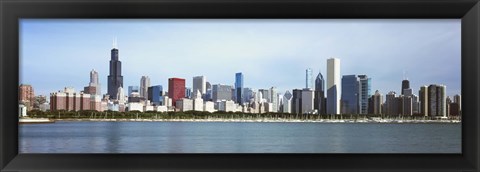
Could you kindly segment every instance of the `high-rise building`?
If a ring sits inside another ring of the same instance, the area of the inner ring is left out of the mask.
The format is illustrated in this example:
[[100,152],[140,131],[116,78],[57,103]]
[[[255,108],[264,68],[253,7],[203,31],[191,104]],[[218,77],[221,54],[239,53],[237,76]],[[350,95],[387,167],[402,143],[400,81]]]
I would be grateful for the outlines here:
[[327,114],[339,114],[340,112],[340,98],[341,94],[340,71],[340,59],[334,58],[329,58],[331,59],[327,59]]
[[358,114],[359,112],[359,83],[360,85],[359,77],[355,75],[344,75],[342,78],[342,85],[341,104],[341,113],[344,114]]
[[232,100],[232,86],[228,85],[217,84],[212,86],[212,98],[213,102],[215,102],[225,100]]
[[458,105],[458,111],[460,111],[460,113],[462,109],[461,106],[461,95],[457,94],[455,95],[454,95],[453,99],[453,103],[457,103]]
[[372,96],[373,98],[373,114],[382,114],[382,109],[383,97],[378,90],[376,90],[374,95]]
[[244,93],[244,103],[247,102],[247,103],[250,102],[250,101],[253,97],[253,90],[250,88],[244,88],[243,95]]
[[168,85],[169,83],[168,92],[168,98],[169,96],[172,100],[172,102],[173,106],[177,106],[176,105],[177,100],[181,100],[180,99],[185,97],[185,79],[179,78],[169,78],[169,80]]
[[32,110],[35,99],[34,90],[32,86],[31,85],[21,84],[19,87],[19,103],[24,104],[27,109],[26,109],[27,111]]
[[270,90],[270,98],[272,105],[272,112],[277,112],[278,108],[277,110],[278,106],[278,102],[277,100],[278,98],[277,91],[276,87],[271,87]]
[[409,80],[405,79],[401,81],[403,82],[402,83],[401,94],[404,95],[404,90],[406,89],[410,89],[410,84]]
[[358,75],[359,83],[359,93],[358,91],[359,98],[359,114],[368,114],[368,108],[369,110],[368,104],[368,98],[371,97],[371,78],[369,78],[365,75]]
[[212,101],[212,85],[208,82],[206,82],[206,92],[204,98],[205,101]]
[[154,86],[148,87],[148,100],[150,100],[153,105],[156,106],[162,105],[165,104],[161,101],[163,101],[163,96],[162,91],[163,93],[163,89],[162,85],[156,85]]
[[424,85],[425,86],[421,86],[419,92],[419,102],[420,106],[419,108],[420,114],[425,115],[423,116],[428,116],[429,114],[429,110],[428,112],[429,107],[428,94],[429,96],[428,87]]
[[302,112],[302,90],[298,89],[294,89],[293,91],[292,98],[292,105],[291,112],[295,114],[301,114]]
[[191,99],[192,97],[192,89],[189,87],[185,87],[185,98]]
[[235,74],[235,102],[239,104],[243,104],[244,100],[243,101],[244,97],[243,89],[244,87],[244,77],[242,73],[240,72]]
[[305,88],[312,89],[312,90],[314,89],[313,84],[314,80],[313,79],[313,73],[311,68],[307,68],[306,71],[306,84]]
[[314,112],[314,91],[311,89],[306,88],[302,90],[301,98],[302,100],[301,108],[302,110],[302,114],[310,114]]
[[259,89],[259,92],[263,93],[260,95],[262,95],[262,99],[265,99],[266,102],[271,102],[271,95],[270,97],[271,93],[269,89]]
[[446,117],[446,86],[442,85],[438,85],[434,84],[428,86],[428,108],[429,116],[434,117]]
[[140,92],[140,97],[142,97],[146,99],[148,99],[148,87],[150,87],[150,78],[147,76],[142,76],[140,82],[140,87],[139,94]]
[[325,88],[325,81],[322,74],[319,72],[316,78],[315,83],[315,87],[314,94],[315,92],[314,101],[314,109],[316,109],[317,110],[319,114],[326,114],[326,107]]
[[115,99],[117,94],[118,90],[119,87],[123,87],[123,77],[121,74],[121,61],[119,61],[119,51],[117,48],[116,38],[115,40],[114,38],[113,47],[111,51],[111,53],[110,68],[107,85],[108,83],[108,94],[110,98],[111,99]]
[[195,93],[198,91],[196,90],[200,91],[201,95],[202,95],[206,94],[207,87],[206,86],[206,77],[204,76],[195,76],[194,78],[193,76],[192,85],[192,92]]
[[292,113],[292,101],[293,95],[287,90],[283,96],[283,112],[286,113]]
[[385,106],[386,108],[386,113],[384,114],[391,115],[398,115],[398,106],[396,94],[395,92],[391,91],[386,96]]
[[91,87],[95,87],[95,92],[93,93],[88,93],[90,94],[101,95],[101,85],[100,87],[98,72],[93,69],[92,70],[90,73],[90,79],[89,86]]
[[[402,105],[403,109],[402,111],[402,115],[413,115],[413,97],[411,96],[403,95],[402,98],[403,98],[402,101],[403,99]],[[407,90],[406,88],[405,90]]]

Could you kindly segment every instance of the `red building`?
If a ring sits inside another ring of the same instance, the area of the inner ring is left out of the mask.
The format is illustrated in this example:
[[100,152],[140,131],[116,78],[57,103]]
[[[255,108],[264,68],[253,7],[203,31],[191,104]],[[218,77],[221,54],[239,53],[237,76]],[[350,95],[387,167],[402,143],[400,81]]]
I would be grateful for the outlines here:
[[21,103],[25,105],[27,107],[27,111],[32,109],[35,99],[34,91],[32,86],[31,85],[21,84],[19,87],[19,103]]
[[185,97],[185,79],[179,78],[169,78],[168,87],[168,95],[172,100],[172,105],[175,106],[176,106],[176,101],[181,99]]

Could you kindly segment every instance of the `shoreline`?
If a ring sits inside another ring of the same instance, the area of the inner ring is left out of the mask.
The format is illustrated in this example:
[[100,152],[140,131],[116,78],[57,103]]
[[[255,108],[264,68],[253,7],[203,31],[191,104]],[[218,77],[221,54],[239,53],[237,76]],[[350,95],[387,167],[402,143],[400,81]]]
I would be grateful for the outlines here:
[[334,120],[327,119],[313,120],[304,120],[294,119],[296,120],[288,119],[74,119],[51,119],[55,121],[80,122],[267,122],[298,123],[306,123],[304,122],[311,123],[391,123],[395,124],[402,123],[461,123],[461,120],[362,120],[349,120],[351,119],[341,120],[338,119]]

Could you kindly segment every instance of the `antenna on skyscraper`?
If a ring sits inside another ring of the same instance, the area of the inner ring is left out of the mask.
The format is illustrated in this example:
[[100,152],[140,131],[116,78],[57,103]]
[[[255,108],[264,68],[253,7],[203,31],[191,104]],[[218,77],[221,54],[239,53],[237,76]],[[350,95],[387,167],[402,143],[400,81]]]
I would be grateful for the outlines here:
[[113,39],[113,48],[116,49],[117,49],[117,41],[115,36]]
[[403,70],[403,80],[405,80],[405,70]]

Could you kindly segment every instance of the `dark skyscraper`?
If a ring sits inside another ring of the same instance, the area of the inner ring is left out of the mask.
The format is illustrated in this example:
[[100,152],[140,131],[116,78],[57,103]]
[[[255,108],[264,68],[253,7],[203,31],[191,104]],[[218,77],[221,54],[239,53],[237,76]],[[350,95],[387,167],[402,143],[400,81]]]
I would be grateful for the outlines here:
[[320,73],[318,73],[318,74],[315,81],[315,87],[314,105],[314,109],[317,109],[318,113],[321,114],[326,114],[326,107],[325,88],[325,81],[322,74]]
[[358,114],[359,112],[359,90],[360,84],[359,77],[356,75],[344,75],[342,78],[342,85],[341,90],[342,88],[341,101],[341,113],[346,114]]
[[108,95],[110,95],[110,99],[115,99],[117,94],[118,90],[119,87],[123,87],[123,77],[121,74],[121,61],[119,61],[119,58],[118,51],[116,43],[116,39],[114,39],[113,46],[112,50],[111,51],[110,70],[108,78]]
[[409,80],[405,79],[402,81],[402,85],[401,94],[404,95],[404,89],[409,89],[410,87]]
[[242,73],[240,72],[235,74],[235,92],[234,96],[235,98],[235,102],[239,104],[243,104],[244,96],[243,90],[244,84],[244,78]]

